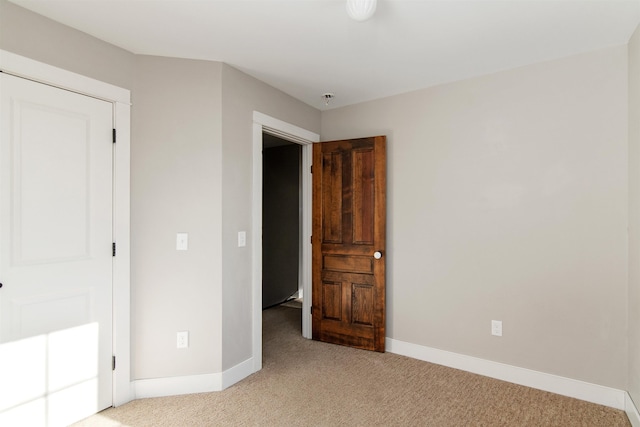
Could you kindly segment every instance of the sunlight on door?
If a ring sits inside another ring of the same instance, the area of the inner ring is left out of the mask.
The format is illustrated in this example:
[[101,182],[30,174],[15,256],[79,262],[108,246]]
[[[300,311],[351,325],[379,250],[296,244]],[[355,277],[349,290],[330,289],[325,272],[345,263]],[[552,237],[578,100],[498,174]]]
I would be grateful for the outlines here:
[[98,412],[98,323],[94,322],[89,324],[16,341],[0,344],[0,378],[12,387],[0,386],[0,426],[64,426]]
[[112,375],[113,220],[113,140],[113,105],[108,102],[1,73],[0,120],[0,274],[4,284],[0,293],[0,426],[66,426],[112,405]]

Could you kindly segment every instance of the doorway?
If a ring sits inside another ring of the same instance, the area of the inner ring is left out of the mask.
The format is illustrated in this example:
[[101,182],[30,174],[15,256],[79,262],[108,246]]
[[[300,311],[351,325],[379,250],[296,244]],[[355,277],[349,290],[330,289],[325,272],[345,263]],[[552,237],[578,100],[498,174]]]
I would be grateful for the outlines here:
[[263,133],[263,150],[262,251],[262,310],[293,300],[301,304],[303,293],[300,277],[301,241],[300,242],[302,211],[301,198],[302,190],[300,185],[301,179],[302,146],[265,133]]
[[[319,135],[315,133],[256,111],[253,112],[253,120],[252,223],[251,243],[252,253],[252,350],[253,372],[259,371],[262,367],[262,225],[262,193],[263,185],[262,168],[263,132],[302,146],[301,177],[301,185],[302,191],[301,200],[302,208],[300,269],[299,274],[303,295],[311,295],[311,174],[312,144],[319,141]],[[311,315],[310,311],[311,303],[310,298],[304,298],[302,310],[302,336],[311,339]]]

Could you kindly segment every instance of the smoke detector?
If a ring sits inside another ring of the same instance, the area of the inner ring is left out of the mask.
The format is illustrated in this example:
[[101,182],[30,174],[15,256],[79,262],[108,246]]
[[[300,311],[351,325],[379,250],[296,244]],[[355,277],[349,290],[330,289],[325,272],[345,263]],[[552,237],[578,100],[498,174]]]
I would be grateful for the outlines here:
[[332,100],[335,98],[335,94],[330,92],[329,92],[322,94],[322,98],[325,102],[325,105],[328,106],[331,100]]

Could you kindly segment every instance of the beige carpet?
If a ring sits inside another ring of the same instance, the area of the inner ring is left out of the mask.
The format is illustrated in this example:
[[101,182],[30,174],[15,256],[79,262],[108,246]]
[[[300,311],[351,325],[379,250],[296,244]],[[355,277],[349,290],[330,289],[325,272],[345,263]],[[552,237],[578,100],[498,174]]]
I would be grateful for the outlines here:
[[264,312],[263,370],[222,392],[137,400],[117,408],[108,409],[82,422],[76,426],[128,426],[132,427],[191,426],[513,426],[630,426],[624,412],[601,406],[388,353],[382,354],[347,348],[303,339],[300,334],[300,309],[280,306]]
[[285,302],[281,304],[280,305],[284,307],[297,308],[301,309],[302,307],[302,299],[299,299],[295,298],[297,299],[292,299]]

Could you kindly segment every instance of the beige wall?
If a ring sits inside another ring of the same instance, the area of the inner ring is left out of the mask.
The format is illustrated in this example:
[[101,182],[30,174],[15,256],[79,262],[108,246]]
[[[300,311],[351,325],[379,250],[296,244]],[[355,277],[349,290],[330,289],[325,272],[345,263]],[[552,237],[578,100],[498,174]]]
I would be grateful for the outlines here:
[[629,353],[628,390],[637,408],[640,406],[640,28],[638,26],[628,45],[629,67],[629,232],[629,288],[628,299]]
[[[7,2],[0,0],[0,48],[132,90],[131,199],[131,242],[132,380],[222,372],[234,366],[251,357],[251,247],[237,248],[236,232],[242,230],[251,233],[252,113],[256,110],[315,132],[320,130],[320,112],[231,67],[217,63],[135,55]],[[190,330],[190,347],[186,350],[176,350],[176,331]],[[176,232],[189,232],[189,251],[175,251]]]
[[[132,380],[220,372],[241,362],[251,355],[250,247],[236,248],[236,231],[251,231],[251,113],[256,110],[315,132],[327,139],[382,134],[389,135],[388,335],[393,338],[629,390],[636,403],[640,401],[640,216],[640,88],[640,36],[637,30],[628,47],[613,48],[321,113],[299,102],[229,66],[218,63],[138,56],[0,0],[0,48],[132,90]],[[191,349],[175,350],[175,332],[191,330]],[[175,252],[175,232],[190,232],[190,251]],[[496,339],[489,334],[490,319],[504,320],[504,336]],[[630,230],[628,270],[626,230],[629,215]]]
[[[222,142],[221,137],[221,63],[154,57],[138,56],[135,82],[132,95],[133,114],[131,193],[132,285],[132,373],[134,379],[156,378],[221,372],[221,255]],[[176,350],[176,332],[189,330],[190,345],[188,349]],[[189,232],[189,250],[176,252],[176,232]]]
[[23,56],[124,88],[131,89],[134,75],[135,55],[131,53],[74,29],[60,24],[4,0],[0,0],[0,48]]
[[[339,109],[323,112],[321,138],[327,140],[382,134],[388,135],[388,307],[387,336],[399,340],[626,390],[627,342],[627,48],[623,46],[481,77]],[[504,337],[490,336],[490,320],[503,320]]]
[[[252,173],[252,121],[253,111],[257,111],[316,133],[320,131],[320,111],[313,108],[225,64],[222,71],[222,86],[223,184],[222,208],[223,228],[222,236],[223,290],[223,336],[222,341],[223,351],[223,370],[228,369],[248,359],[252,353],[252,340],[251,247]],[[237,247],[237,231],[247,231],[247,246],[242,248]]]

